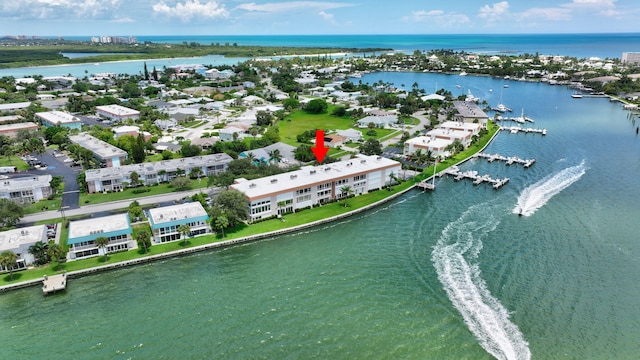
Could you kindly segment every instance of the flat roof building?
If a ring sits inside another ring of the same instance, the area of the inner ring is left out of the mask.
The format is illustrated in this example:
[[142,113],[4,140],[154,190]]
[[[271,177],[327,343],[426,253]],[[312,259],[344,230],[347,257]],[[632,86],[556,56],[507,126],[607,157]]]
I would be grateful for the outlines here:
[[623,52],[622,55],[621,62],[626,65],[636,65],[640,64],[640,52]]
[[48,112],[41,112],[35,113],[36,118],[40,119],[43,125],[47,127],[51,127],[56,126],[66,127],[72,129],[81,129],[82,122],[79,118],[72,115],[68,113],[60,111],[50,111]]
[[349,195],[341,190],[348,185],[354,195],[360,195],[376,189],[380,189],[392,182],[391,173],[397,175],[401,169],[401,163],[390,159],[374,155],[368,156],[359,154],[353,159],[315,166],[305,166],[299,170],[251,180],[241,178],[236,180],[230,188],[243,192],[247,198],[250,221],[266,218],[333,201]]
[[206,211],[200,202],[190,202],[182,204],[170,206],[154,208],[148,211],[148,216],[154,242],[159,243],[181,240],[183,235],[178,230],[179,225],[187,224],[190,228],[190,232],[189,236],[197,236],[206,234],[211,232],[210,227],[208,223],[209,217]]
[[31,104],[31,102],[21,102],[17,103],[6,103],[0,104],[0,113],[5,112],[12,112],[23,109],[28,108]]
[[[132,240],[132,229],[130,223],[129,215],[127,213],[81,220],[70,221],[67,243],[69,247],[68,259],[75,259],[103,255],[105,250],[108,253],[122,251],[126,251],[137,247],[136,241]],[[108,237],[109,242],[105,249],[99,249],[95,241],[100,236]]]
[[458,112],[454,116],[457,122],[473,123],[478,123],[485,127],[486,127],[489,117],[475,102],[469,101],[453,101],[453,105],[454,105]]
[[96,106],[96,114],[101,117],[109,119],[115,121],[119,121],[127,119],[131,119],[135,120],[140,117],[140,112],[136,110],[126,107],[118,105],[106,105],[102,106]]
[[11,138],[16,138],[18,131],[23,130],[38,130],[38,125],[32,122],[26,122],[24,123],[19,123],[0,125],[0,134],[4,135]]
[[131,175],[134,171],[138,174],[140,183],[147,185],[157,184],[170,181],[181,174],[188,176],[197,168],[200,175],[203,178],[226,171],[228,163],[232,161],[232,157],[224,153],[207,155],[145,163],[124,165],[117,168],[111,167],[87,170],[85,172],[85,177],[87,185],[87,192],[91,193],[111,191],[120,191],[128,184],[132,184]]
[[0,180],[0,198],[6,198],[20,204],[30,204],[47,198],[52,194],[52,190],[50,184],[52,176],[48,174],[46,175],[32,175],[21,177],[16,177],[9,179]]
[[[46,243],[47,239],[46,230],[46,225],[35,225],[37,226],[24,227],[0,232],[0,252],[7,251],[11,251],[17,255],[17,260],[16,269],[23,269],[35,262],[35,258],[28,250],[30,246],[40,241]],[[8,269],[4,269],[0,264],[0,271],[8,271]]]
[[96,138],[86,133],[81,133],[77,135],[69,136],[69,140],[73,143],[78,145],[92,152],[95,158],[108,167],[118,167],[124,164],[128,156],[127,152],[106,142]]
[[433,157],[446,156],[448,155],[446,148],[454,142],[448,139],[434,138],[427,136],[419,136],[405,141],[403,151],[403,155],[410,155],[415,153],[420,149],[424,155],[430,152]]

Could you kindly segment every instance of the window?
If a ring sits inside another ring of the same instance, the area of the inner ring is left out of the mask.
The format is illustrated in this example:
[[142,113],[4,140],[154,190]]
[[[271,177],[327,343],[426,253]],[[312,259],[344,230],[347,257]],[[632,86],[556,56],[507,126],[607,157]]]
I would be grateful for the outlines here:
[[302,189],[296,190],[296,195],[300,195],[304,194],[309,193],[311,192],[311,188],[306,188]]

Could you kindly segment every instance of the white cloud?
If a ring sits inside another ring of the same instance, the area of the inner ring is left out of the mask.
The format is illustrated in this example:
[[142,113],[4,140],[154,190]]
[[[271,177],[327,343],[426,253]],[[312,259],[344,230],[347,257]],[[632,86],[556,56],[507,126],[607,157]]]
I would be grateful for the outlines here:
[[503,1],[498,3],[493,4],[493,6],[485,5],[479,9],[478,17],[485,19],[490,22],[493,22],[502,18],[507,15],[509,7],[508,1]]
[[561,5],[562,7],[574,10],[574,11],[579,12],[595,13],[600,15],[609,16],[615,16],[623,14],[616,9],[616,0],[571,0],[573,2]]
[[187,22],[196,19],[202,19],[225,18],[229,16],[229,13],[223,4],[216,1],[210,1],[201,3],[199,0],[187,0],[183,3],[179,2],[172,7],[163,2],[162,1],[153,5],[152,8],[155,14],[166,16],[172,18],[176,18],[183,22]]
[[262,4],[250,3],[243,3],[235,8],[238,9],[253,12],[285,12],[297,10],[303,10],[307,9],[312,10],[319,10],[321,11],[354,6],[353,4],[345,3],[310,1],[289,1],[291,2],[267,3]]
[[572,19],[572,13],[569,9],[557,8],[532,8],[518,14],[517,19],[522,22],[545,21],[567,21]]
[[469,16],[463,14],[451,12],[452,13],[446,13],[442,10],[419,10],[417,11],[413,11],[411,15],[403,17],[402,20],[406,22],[434,22],[438,25],[444,27],[448,27],[448,28],[461,25],[466,24],[470,22]]
[[22,0],[18,1],[3,1],[0,5],[0,18],[25,19],[51,19],[58,20],[71,18],[90,19],[108,19],[115,18],[123,1],[121,0]]

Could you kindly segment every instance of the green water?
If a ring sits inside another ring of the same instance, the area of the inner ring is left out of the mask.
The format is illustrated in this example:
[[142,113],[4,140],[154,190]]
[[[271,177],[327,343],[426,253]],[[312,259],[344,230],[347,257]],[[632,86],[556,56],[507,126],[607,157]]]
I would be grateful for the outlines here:
[[[640,284],[640,245],[637,240],[640,193],[636,186],[640,173],[640,141],[621,106],[602,99],[571,100],[569,89],[535,84],[513,83],[504,103],[517,109],[518,91],[525,94],[537,126],[549,129],[548,136],[500,134],[486,151],[538,159],[530,169],[473,159],[462,167],[512,179],[502,190],[441,178],[434,193],[411,192],[379,208],[347,220],[266,241],[172,259],[69,281],[67,292],[44,298],[36,287],[0,295],[0,350],[4,358],[183,359],[492,359],[636,359],[640,350]],[[447,79],[426,74],[388,75],[410,84],[416,75],[422,88],[434,80],[445,87]],[[498,80],[465,78],[465,87],[500,88]],[[525,217],[513,213],[518,206],[527,209]]]

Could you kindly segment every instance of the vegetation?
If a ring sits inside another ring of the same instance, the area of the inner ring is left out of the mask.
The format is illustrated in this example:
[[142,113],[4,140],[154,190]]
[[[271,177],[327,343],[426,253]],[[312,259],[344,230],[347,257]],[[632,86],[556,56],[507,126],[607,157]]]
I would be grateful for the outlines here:
[[4,198],[0,198],[0,228],[7,228],[13,226],[19,222],[22,217],[24,213],[23,207],[8,199]]

